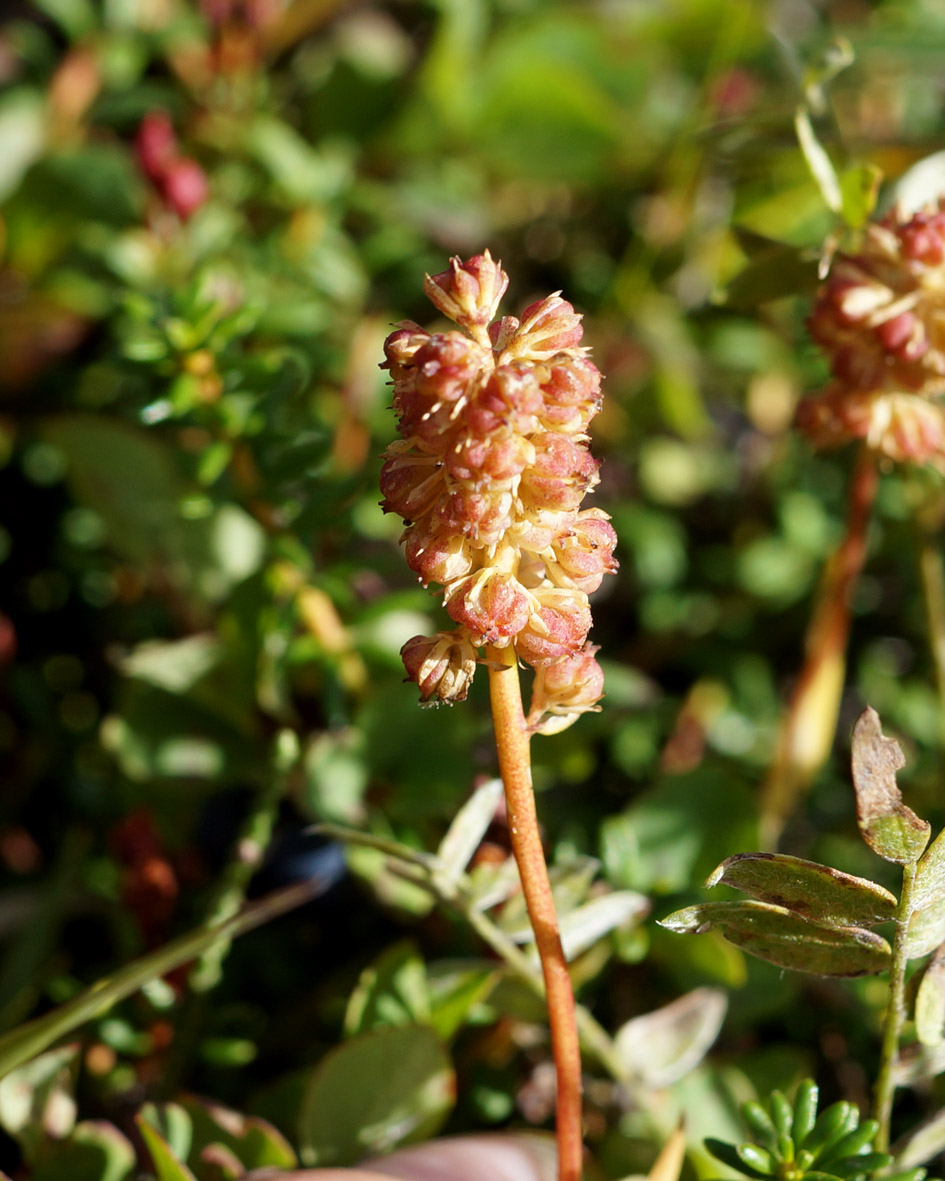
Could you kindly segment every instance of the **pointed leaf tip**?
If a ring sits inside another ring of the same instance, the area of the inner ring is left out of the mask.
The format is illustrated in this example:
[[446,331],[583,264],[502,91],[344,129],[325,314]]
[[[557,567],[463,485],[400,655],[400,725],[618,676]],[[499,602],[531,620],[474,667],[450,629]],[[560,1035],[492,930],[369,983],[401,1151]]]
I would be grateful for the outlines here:
[[896,779],[896,772],[905,765],[905,758],[897,742],[883,735],[879,715],[869,706],[856,722],[852,744],[852,772],[856,794],[858,823],[864,840],[874,851],[887,860],[900,864],[914,864],[920,857],[928,842],[931,831],[930,825],[902,803],[902,797]]

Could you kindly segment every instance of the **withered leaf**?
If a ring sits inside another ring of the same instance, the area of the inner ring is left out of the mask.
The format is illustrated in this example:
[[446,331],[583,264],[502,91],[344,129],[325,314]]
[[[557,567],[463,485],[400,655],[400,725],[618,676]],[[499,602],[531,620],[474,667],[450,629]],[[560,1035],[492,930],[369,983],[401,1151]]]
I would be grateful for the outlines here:
[[852,751],[852,771],[856,794],[858,823],[864,840],[874,851],[887,860],[900,864],[913,864],[919,859],[928,842],[931,831],[930,825],[902,803],[902,797],[896,781],[896,772],[906,764],[899,744],[883,735],[878,714],[869,706],[857,721],[853,734]]

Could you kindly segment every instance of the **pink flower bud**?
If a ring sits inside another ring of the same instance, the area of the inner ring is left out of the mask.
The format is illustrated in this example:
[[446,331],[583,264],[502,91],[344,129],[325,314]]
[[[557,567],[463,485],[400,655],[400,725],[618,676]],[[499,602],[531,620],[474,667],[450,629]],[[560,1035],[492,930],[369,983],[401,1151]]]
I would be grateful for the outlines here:
[[560,292],[529,306],[522,315],[520,326],[504,348],[503,363],[516,357],[532,361],[546,360],[563,351],[578,346],[583,335],[580,315],[575,312],[572,305],[560,297]]
[[572,434],[583,433],[601,406],[601,373],[591,361],[583,357],[573,357],[550,363],[541,370],[541,387],[543,406],[540,416],[543,425],[549,430]]
[[450,268],[440,274],[425,277],[425,292],[437,308],[448,318],[464,327],[485,329],[494,318],[500,301],[508,285],[508,277],[486,250],[483,254],[474,256],[464,262],[457,257],[451,259]]
[[572,586],[588,594],[598,589],[605,573],[615,573],[618,566],[612,555],[618,539],[607,515],[600,510],[590,509],[580,513],[570,528],[553,542],[555,563],[548,565],[549,576],[557,585]]
[[430,339],[430,334],[412,322],[402,322],[398,329],[386,338],[384,349],[386,359],[381,368],[390,370],[395,382],[403,378],[405,371],[413,366],[415,353]]
[[182,220],[187,220],[208,200],[209,192],[206,174],[196,161],[187,157],[181,157],[171,163],[163,180],[162,191],[167,204],[173,209]]
[[475,672],[477,657],[476,649],[462,629],[451,632],[438,632],[433,636],[415,636],[402,647],[401,654],[409,680],[415,681],[420,690],[422,703],[435,704],[465,700]]
[[531,609],[531,600],[514,576],[487,568],[465,579],[451,594],[446,603],[447,610],[453,620],[467,628],[478,643],[504,646],[527,624]]
[[446,455],[447,470],[455,479],[479,484],[484,478],[495,483],[506,483],[522,473],[534,457],[534,449],[528,440],[511,431],[481,438],[470,436],[460,442]]
[[533,439],[536,457],[534,463],[522,477],[519,492],[523,504],[529,508],[540,508],[558,511],[572,511],[578,508],[587,490],[597,483],[598,461],[594,460],[586,448],[572,441],[569,436],[553,432],[543,432]]
[[135,148],[138,161],[143,172],[151,181],[157,183],[162,181],[168,169],[177,156],[178,150],[177,138],[170,117],[164,111],[152,111],[145,115],[139,127],[135,141]]
[[538,667],[552,663],[577,652],[585,643],[591,624],[591,614],[585,595],[564,590],[547,589],[534,592],[541,608],[530,616],[527,624],[515,635],[514,644],[517,655],[528,664]]
[[543,406],[541,392],[534,372],[530,366],[522,364],[502,366],[492,372],[473,394],[464,413],[465,422],[473,433],[484,437],[504,428],[512,430],[521,435],[531,435],[538,427],[538,416]]
[[473,571],[475,564],[474,554],[465,538],[460,534],[437,527],[437,522],[429,515],[409,528],[404,537],[405,556],[409,567],[417,574],[424,586],[432,582],[444,585],[451,583]]
[[604,682],[603,673],[595,658],[598,647],[586,644],[583,649],[552,664],[538,668],[533,688],[529,719],[530,729],[541,734],[557,733],[571,725],[580,715],[597,708],[597,703],[603,695]]
[[381,471],[380,486],[384,498],[381,503],[384,512],[394,512],[409,521],[416,520],[430,510],[445,488],[442,462],[434,456],[413,454],[391,449]]

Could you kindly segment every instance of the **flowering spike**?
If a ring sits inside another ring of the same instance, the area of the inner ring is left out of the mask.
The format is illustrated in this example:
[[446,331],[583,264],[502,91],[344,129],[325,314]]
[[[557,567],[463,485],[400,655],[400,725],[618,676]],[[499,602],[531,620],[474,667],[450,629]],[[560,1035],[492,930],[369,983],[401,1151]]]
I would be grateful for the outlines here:
[[826,352],[834,380],[823,393],[803,400],[798,410],[798,425],[817,446],[833,446],[860,438],[873,453],[898,462],[933,463],[945,469],[945,408],[936,400],[945,393],[945,199],[904,219],[897,209],[867,227],[861,249],[856,255],[837,254],[830,276],[820,290],[809,324],[811,334]]
[[461,329],[432,335],[412,322],[401,323],[385,342],[385,364],[392,377],[401,438],[388,448],[381,477],[384,508],[405,518],[403,542],[408,563],[423,584],[442,588],[444,604],[457,630],[415,637],[401,650],[409,678],[419,686],[423,703],[465,699],[481,647],[507,648],[537,671],[528,725],[541,732],[558,731],[595,706],[603,691],[602,673],[586,640],[592,620],[587,597],[616,566],[613,554],[617,538],[605,512],[580,508],[584,497],[598,482],[598,462],[589,454],[586,430],[600,406],[600,374],[581,346],[581,318],[559,292],[528,307],[521,317],[495,317],[509,278],[486,251],[426,279],[425,290],[435,306]]

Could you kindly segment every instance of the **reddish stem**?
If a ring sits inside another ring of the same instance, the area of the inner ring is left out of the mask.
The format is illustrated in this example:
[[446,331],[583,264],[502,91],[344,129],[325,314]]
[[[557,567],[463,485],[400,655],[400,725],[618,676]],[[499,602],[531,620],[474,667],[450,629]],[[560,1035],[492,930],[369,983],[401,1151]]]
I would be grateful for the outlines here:
[[763,844],[774,848],[782,826],[799,793],[805,789],[825,761],[833,741],[844,678],[846,653],[850,627],[850,601],[866,557],[868,528],[878,483],[878,473],[874,456],[864,447],[860,452],[850,483],[846,534],[827,566],[805,639],[805,659],[781,730],[776,761],[765,787],[762,811]]
[[532,783],[528,731],[526,727],[514,649],[488,649],[490,693],[500,773],[504,785],[510,836],[544,976],[552,1047],[557,1079],[556,1118],[559,1181],[581,1181],[583,1148],[580,1053],[573,991],[560,936],[559,927],[540,835]]

